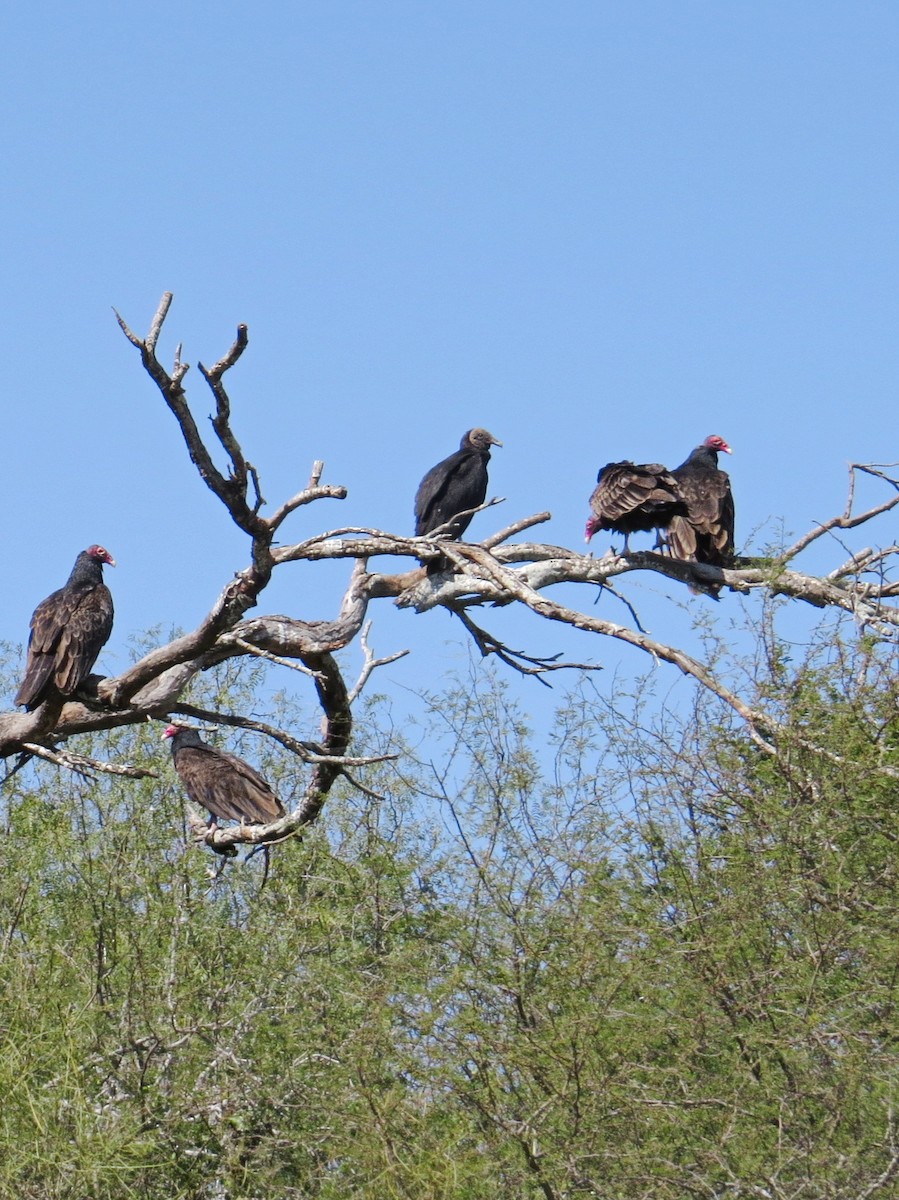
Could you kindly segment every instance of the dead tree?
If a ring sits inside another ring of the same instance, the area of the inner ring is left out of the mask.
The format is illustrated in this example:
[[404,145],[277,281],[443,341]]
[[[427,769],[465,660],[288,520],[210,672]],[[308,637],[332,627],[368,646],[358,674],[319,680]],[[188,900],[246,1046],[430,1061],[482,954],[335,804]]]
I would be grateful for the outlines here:
[[[762,591],[849,613],[862,626],[889,640],[899,639],[899,582],[893,580],[899,545],[862,549],[822,577],[796,569],[800,554],[825,534],[870,524],[899,505],[897,465],[850,464],[849,492],[844,512],[813,528],[773,559],[745,560],[726,570],[646,552],[595,558],[561,546],[509,540],[550,519],[547,511],[518,520],[477,545],[448,541],[437,533],[411,538],[361,526],[336,528],[294,544],[274,544],[286,520],[301,506],[347,496],[346,487],[322,484],[323,462],[314,462],[307,485],[266,515],[259,475],[233,433],[224,378],[248,347],[247,327],[240,325],[232,347],[212,368],[198,367],[215,400],[212,430],[229,463],[227,474],[219,470],[190,410],[183,382],[189,368],[178,347],[171,373],[160,364],[155,349],[173,297],[164,295],[145,338],[138,337],[119,316],[119,324],[176,419],[197,472],[249,540],[248,562],[224,587],[197,629],[151,651],[117,677],[101,679],[74,702],[0,715],[0,757],[37,755],[73,770],[103,770],[140,776],[145,769],[95,762],[60,747],[80,733],[157,720],[191,717],[253,729],[271,738],[312,765],[307,785],[295,810],[271,825],[207,830],[201,823],[199,837],[221,852],[241,843],[275,842],[316,818],[335,779],[349,768],[378,760],[351,756],[352,704],[373,669],[390,659],[377,660],[364,639],[369,602],[386,598],[421,612],[441,607],[456,614],[483,655],[494,655],[517,671],[540,678],[560,668],[596,666],[538,658],[510,648],[475,621],[471,613],[490,605],[519,604],[541,617],[623,642],[675,667],[717,696],[742,719],[756,743],[768,753],[777,753],[777,720],[732,691],[700,660],[643,632],[637,620],[620,624],[565,605],[545,594],[550,585],[566,582],[611,589],[616,579],[633,571],[654,571],[686,586],[709,585],[738,592]],[[198,709],[181,700],[188,683],[198,674],[229,658],[255,655],[303,671],[311,680],[323,715],[320,737],[301,741],[284,731],[240,715]],[[353,562],[339,612],[331,620],[305,620],[289,615],[250,616],[275,571],[283,563],[346,558]],[[362,637],[366,661],[359,682],[348,689],[333,653]],[[860,473],[878,479],[888,497],[873,507],[857,512],[854,487]],[[407,569],[390,574],[368,572],[368,558],[375,555],[410,561]],[[445,569],[429,575],[425,567],[438,559]]]

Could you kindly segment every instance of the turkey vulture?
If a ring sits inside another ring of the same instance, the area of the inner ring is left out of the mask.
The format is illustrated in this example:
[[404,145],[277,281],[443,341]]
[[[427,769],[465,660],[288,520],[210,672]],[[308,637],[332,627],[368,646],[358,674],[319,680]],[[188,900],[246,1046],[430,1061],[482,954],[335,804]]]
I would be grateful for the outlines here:
[[14,702],[32,712],[53,694],[70,698],[88,676],[102,648],[110,636],[113,623],[113,603],[110,591],[103,582],[103,563],[115,567],[115,561],[104,547],[94,544],[79,554],[66,584],[40,603],[32,616],[25,674]]
[[668,539],[672,555],[680,559],[722,567],[732,565],[734,549],[734,504],[728,475],[717,467],[719,452],[732,453],[731,449],[721,437],[713,434],[691,452],[687,460],[672,472],[687,509],[686,516],[676,516],[669,525]]
[[249,824],[267,824],[284,815],[285,811],[281,801],[257,771],[239,757],[206,744],[195,729],[169,725],[163,735],[164,739],[171,738],[171,749],[175,767],[192,801],[208,810],[213,824],[216,820],[236,820]]
[[488,484],[487,464],[490,458],[490,445],[503,446],[486,429],[474,428],[463,435],[459,449],[432,468],[422,479],[415,497],[415,528],[417,536],[423,536],[446,524],[446,536],[459,539],[471,522],[473,513],[454,520],[459,514],[483,504]]
[[628,553],[628,540],[631,533],[667,527],[675,515],[687,513],[687,509],[678,491],[677,483],[672,474],[661,464],[635,464],[629,461],[607,463],[598,473],[597,485],[589,500],[593,515],[587,522],[585,533],[587,543],[598,530],[612,530],[624,534],[624,554]]

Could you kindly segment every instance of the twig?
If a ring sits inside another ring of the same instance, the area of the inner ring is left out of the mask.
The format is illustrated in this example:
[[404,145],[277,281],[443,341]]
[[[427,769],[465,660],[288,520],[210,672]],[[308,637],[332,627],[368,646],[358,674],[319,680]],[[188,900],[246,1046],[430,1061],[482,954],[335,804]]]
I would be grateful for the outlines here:
[[495,497],[475,507],[461,511],[440,525],[429,531],[426,535],[422,535],[422,540],[431,539],[436,539],[450,531],[459,519],[475,515],[494,506],[506,502],[504,497]]
[[233,643],[250,654],[280,666],[293,670],[310,678],[316,678],[317,674],[302,663],[293,661],[271,653],[235,635],[231,635]]
[[[307,505],[321,499],[345,499],[348,493],[345,487],[337,485],[310,485],[282,504],[271,517],[267,519],[267,526],[273,533],[282,524],[286,517],[300,507]],[[341,532],[356,532],[352,529]],[[321,538],[334,535],[320,535]]]
[[248,468],[240,445],[232,431],[230,423],[230,400],[222,382],[222,377],[238,360],[248,344],[248,326],[240,324],[237,330],[237,337],[228,352],[209,370],[200,362],[198,368],[212,391],[216,401],[216,415],[210,421],[220,443],[227,453],[232,465],[231,470],[232,485],[245,502],[248,476]]
[[597,602],[604,591],[609,593],[619,601],[627,610],[636,629],[641,633],[646,633],[645,627],[642,624],[634,606],[629,600],[618,592],[611,584],[607,583],[600,585],[601,589],[593,603]]
[[[198,367],[208,380],[216,381],[220,380],[227,370],[234,366],[242,355],[248,344],[248,326],[242,323],[238,325],[235,340],[224,356],[213,365],[208,371],[198,363]],[[227,420],[231,414],[226,400],[225,419]]]
[[348,695],[348,702],[352,705],[361,693],[373,671],[379,667],[387,665],[408,655],[410,651],[405,649],[381,658],[376,658],[368,643],[368,637],[373,622],[367,621],[363,627],[360,638],[360,645],[364,654],[364,663],[358,679]]
[[513,536],[527,529],[550,520],[552,516],[551,512],[544,511],[515,522],[487,538],[480,544],[488,549],[492,549]]
[[[800,538],[780,556],[779,561],[785,564],[795,557],[810,544],[834,528],[852,529],[895,507],[899,502],[899,481],[893,479],[871,465],[849,463],[849,483],[847,501],[843,514],[832,518],[818,525]],[[855,493],[855,476],[857,471],[862,471],[888,483],[896,489],[897,494],[887,501],[875,506],[856,516],[852,515]]]
[[86,756],[59,749],[53,750],[35,743],[23,743],[23,749],[35,756],[87,778],[94,772],[137,779],[144,778],[158,778],[157,772],[151,769],[122,764],[108,763]]
[[387,803],[387,797],[377,792],[358,781],[348,770],[344,769],[341,773],[352,786],[371,799],[381,803]]
[[494,655],[520,674],[533,677],[546,687],[552,686],[542,676],[549,671],[574,669],[583,670],[602,670],[601,666],[593,664],[558,662],[559,654],[545,657],[531,656],[521,651],[512,650],[503,643],[474,622],[462,606],[452,609],[471,635],[483,657]]
[[275,741],[308,764],[323,764],[340,767],[347,766],[356,767],[369,765],[398,758],[397,754],[365,756],[353,756],[327,754],[320,743],[296,739],[286,732],[264,722],[237,714],[230,714],[189,704],[179,704],[172,707],[171,712],[177,715],[189,717],[216,725],[225,725],[261,733]]

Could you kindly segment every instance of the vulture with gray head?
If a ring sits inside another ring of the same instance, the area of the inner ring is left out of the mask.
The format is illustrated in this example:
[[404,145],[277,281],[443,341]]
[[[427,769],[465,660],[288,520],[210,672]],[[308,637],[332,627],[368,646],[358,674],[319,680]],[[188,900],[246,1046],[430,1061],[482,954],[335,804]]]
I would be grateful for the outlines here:
[[33,711],[51,696],[71,697],[88,676],[102,648],[110,636],[113,623],[113,603],[110,591],[103,582],[103,564],[115,566],[115,561],[104,547],[94,544],[78,555],[67,583],[39,604],[32,617],[25,674],[15,699],[16,704]]
[[445,535],[456,540],[464,533],[472,519],[472,514],[459,517],[460,513],[476,508],[484,502],[488,485],[487,465],[490,459],[490,447],[503,445],[485,429],[475,428],[465,433],[461,440],[460,448],[428,471],[419,485],[414,504],[416,536],[423,536],[446,524]]
[[732,565],[734,552],[734,504],[728,474],[718,468],[718,452],[733,453],[728,445],[719,435],[711,435],[691,452],[687,460],[672,472],[687,510],[685,515],[676,516],[669,525],[668,538],[671,554],[676,558],[725,568]]
[[184,785],[190,799],[210,812],[211,823],[221,820],[234,820],[249,824],[269,824],[285,814],[281,801],[258,772],[242,759],[205,743],[195,729],[169,725],[162,736],[169,740],[175,768]]
[[629,534],[636,532],[667,528],[674,516],[687,511],[672,473],[660,464],[635,464],[629,461],[607,463],[598,473],[596,486],[589,500],[593,515],[588,519],[585,531],[587,543],[598,530],[611,530],[624,535],[624,554],[629,553]]

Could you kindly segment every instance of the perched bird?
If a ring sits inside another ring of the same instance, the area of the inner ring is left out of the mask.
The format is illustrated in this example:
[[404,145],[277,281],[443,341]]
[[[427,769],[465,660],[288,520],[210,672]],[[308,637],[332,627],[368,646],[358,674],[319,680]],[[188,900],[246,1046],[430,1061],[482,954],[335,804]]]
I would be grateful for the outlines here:
[[635,464],[629,461],[607,463],[598,473],[596,486],[589,500],[593,515],[587,521],[585,536],[587,543],[598,530],[611,530],[624,535],[624,554],[629,552],[629,535],[635,532],[667,528],[675,514],[686,514],[687,510],[678,490],[677,482],[669,471],[660,464]]
[[422,536],[450,522],[444,532],[450,538],[459,539],[471,522],[473,513],[456,519],[459,514],[479,506],[485,501],[488,483],[487,465],[490,459],[490,445],[503,446],[486,429],[473,428],[462,437],[459,449],[432,468],[423,478],[416,493],[414,508],[416,535]]
[[[687,512],[672,519],[668,532],[670,552],[675,558],[723,567],[732,565],[734,550],[734,504],[728,474],[718,469],[718,452],[733,453],[728,445],[720,436],[712,435],[694,449],[684,463],[672,471]],[[711,588],[715,594],[720,589]]]
[[196,730],[169,724],[163,735],[163,739],[171,739],[171,749],[175,768],[184,785],[190,799],[208,810],[211,824],[219,820],[235,820],[250,824],[267,824],[284,815],[285,809],[277,796],[257,771],[239,757],[211,746],[204,742]]
[[109,638],[113,623],[113,603],[110,591],[103,582],[103,563],[115,567],[115,561],[104,547],[94,544],[79,554],[66,584],[40,603],[32,615],[25,674],[15,699],[16,704],[33,711],[52,695],[70,698],[88,676],[102,648]]

